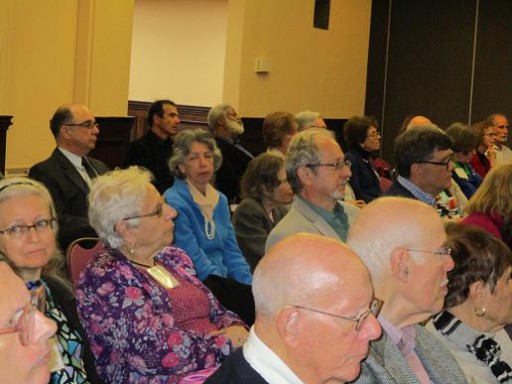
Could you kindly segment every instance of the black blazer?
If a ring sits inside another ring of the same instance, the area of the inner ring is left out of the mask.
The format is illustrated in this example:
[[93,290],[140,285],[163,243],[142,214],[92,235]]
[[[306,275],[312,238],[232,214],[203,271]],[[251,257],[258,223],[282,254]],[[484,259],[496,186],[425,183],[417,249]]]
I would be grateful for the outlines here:
[[243,355],[242,348],[239,348],[226,359],[222,364],[205,382],[205,384],[227,384],[225,383],[234,384],[268,384],[258,372],[253,369],[245,359]]
[[[53,199],[57,212],[59,223],[59,234],[58,239],[61,250],[65,252],[68,245],[74,240],[81,237],[97,237],[97,235],[88,222],[88,215],[87,196],[89,192],[89,188],[84,179],[69,160],[64,156],[60,150],[56,148],[48,159],[33,166],[29,172],[29,177],[46,185]],[[88,158],[92,166],[100,176],[110,170],[105,164],[96,159]]]

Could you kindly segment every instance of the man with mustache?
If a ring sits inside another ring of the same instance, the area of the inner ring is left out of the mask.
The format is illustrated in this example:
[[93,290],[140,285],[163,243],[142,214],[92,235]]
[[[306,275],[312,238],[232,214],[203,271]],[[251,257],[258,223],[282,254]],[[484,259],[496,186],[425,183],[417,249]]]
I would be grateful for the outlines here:
[[67,104],[59,107],[50,121],[50,129],[56,140],[57,146],[48,159],[33,166],[29,172],[29,177],[45,184],[51,195],[56,207],[59,223],[59,243],[61,250],[65,251],[71,242],[82,237],[97,237],[96,233],[89,224],[88,220],[86,199],[92,180],[97,176],[107,172],[109,168],[101,161],[88,157],[89,152],[95,148],[100,127],[87,106],[79,104]]
[[451,250],[444,246],[447,238],[442,220],[433,208],[417,200],[392,197],[383,197],[375,200],[364,208],[349,230],[348,244],[360,257],[369,270],[376,296],[383,300],[383,306],[378,319],[383,328],[382,337],[377,341],[371,343],[370,354],[362,366],[362,372],[356,383],[435,383],[439,384],[452,383],[466,383],[465,376],[449,351],[426,331],[421,324],[437,313],[441,311],[448,288],[447,272],[454,268],[454,263],[450,255]]
[[215,187],[223,193],[231,204],[236,204],[241,201],[240,184],[241,178],[245,171],[249,162],[255,157],[239,143],[239,136],[243,134],[244,130],[243,124],[235,109],[229,104],[220,104],[211,108],[207,118],[209,127],[222,154],[222,165],[216,173]]
[[345,241],[350,224],[359,213],[360,209],[354,205],[341,201],[345,194],[345,188],[351,175],[350,162],[345,160],[345,156],[338,143],[334,139],[330,130],[320,128],[310,128],[295,135],[291,141],[285,160],[287,179],[290,184],[295,195],[290,211],[286,215],[269,234],[266,244],[267,250],[284,237],[300,232],[314,233]]
[[494,148],[496,155],[496,164],[499,165],[500,164],[512,162],[512,151],[509,147],[505,145],[508,139],[508,132],[509,126],[507,117],[502,114],[498,113],[489,116],[486,120],[492,128],[495,134],[494,141]]

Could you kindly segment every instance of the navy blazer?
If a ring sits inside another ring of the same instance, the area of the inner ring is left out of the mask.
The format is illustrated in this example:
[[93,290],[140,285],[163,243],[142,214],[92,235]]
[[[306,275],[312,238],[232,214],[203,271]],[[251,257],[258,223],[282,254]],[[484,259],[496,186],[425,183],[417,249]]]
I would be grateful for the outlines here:
[[267,381],[256,371],[252,368],[243,356],[243,348],[239,348],[226,359],[221,365],[205,382],[205,384],[227,384],[225,383],[234,384],[267,384]]
[[[97,237],[97,235],[89,224],[88,217],[88,213],[87,196],[89,192],[89,188],[87,184],[75,167],[57,147],[48,159],[33,166],[29,172],[29,177],[46,185],[51,195],[56,208],[59,222],[59,230],[58,239],[61,250],[65,252],[68,245],[74,240],[81,237]],[[88,158],[92,166],[100,176],[110,170],[103,162],[92,158]]]

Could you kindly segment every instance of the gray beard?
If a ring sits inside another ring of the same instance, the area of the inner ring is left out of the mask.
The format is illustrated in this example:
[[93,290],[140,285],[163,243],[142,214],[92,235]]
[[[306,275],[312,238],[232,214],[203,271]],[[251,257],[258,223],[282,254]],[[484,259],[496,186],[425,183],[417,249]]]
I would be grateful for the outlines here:
[[241,123],[239,124],[233,121],[228,121],[227,126],[227,128],[230,134],[236,136],[238,136],[244,133],[244,128],[243,123]]

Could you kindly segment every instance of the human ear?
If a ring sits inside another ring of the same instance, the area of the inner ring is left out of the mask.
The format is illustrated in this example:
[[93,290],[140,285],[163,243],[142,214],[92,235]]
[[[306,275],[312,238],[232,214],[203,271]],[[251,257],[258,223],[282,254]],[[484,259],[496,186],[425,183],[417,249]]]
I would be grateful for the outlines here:
[[300,315],[297,309],[293,307],[289,307],[282,310],[277,317],[276,322],[276,327],[281,339],[289,346],[293,348],[297,347],[299,342],[300,328]]
[[307,167],[303,166],[302,166],[297,169],[297,175],[299,179],[303,185],[309,185],[311,184],[312,176],[311,169]]
[[410,256],[407,250],[403,248],[396,248],[392,250],[390,260],[390,264],[393,277],[400,281],[404,283],[408,282],[410,278],[410,272],[409,268],[410,264]]

